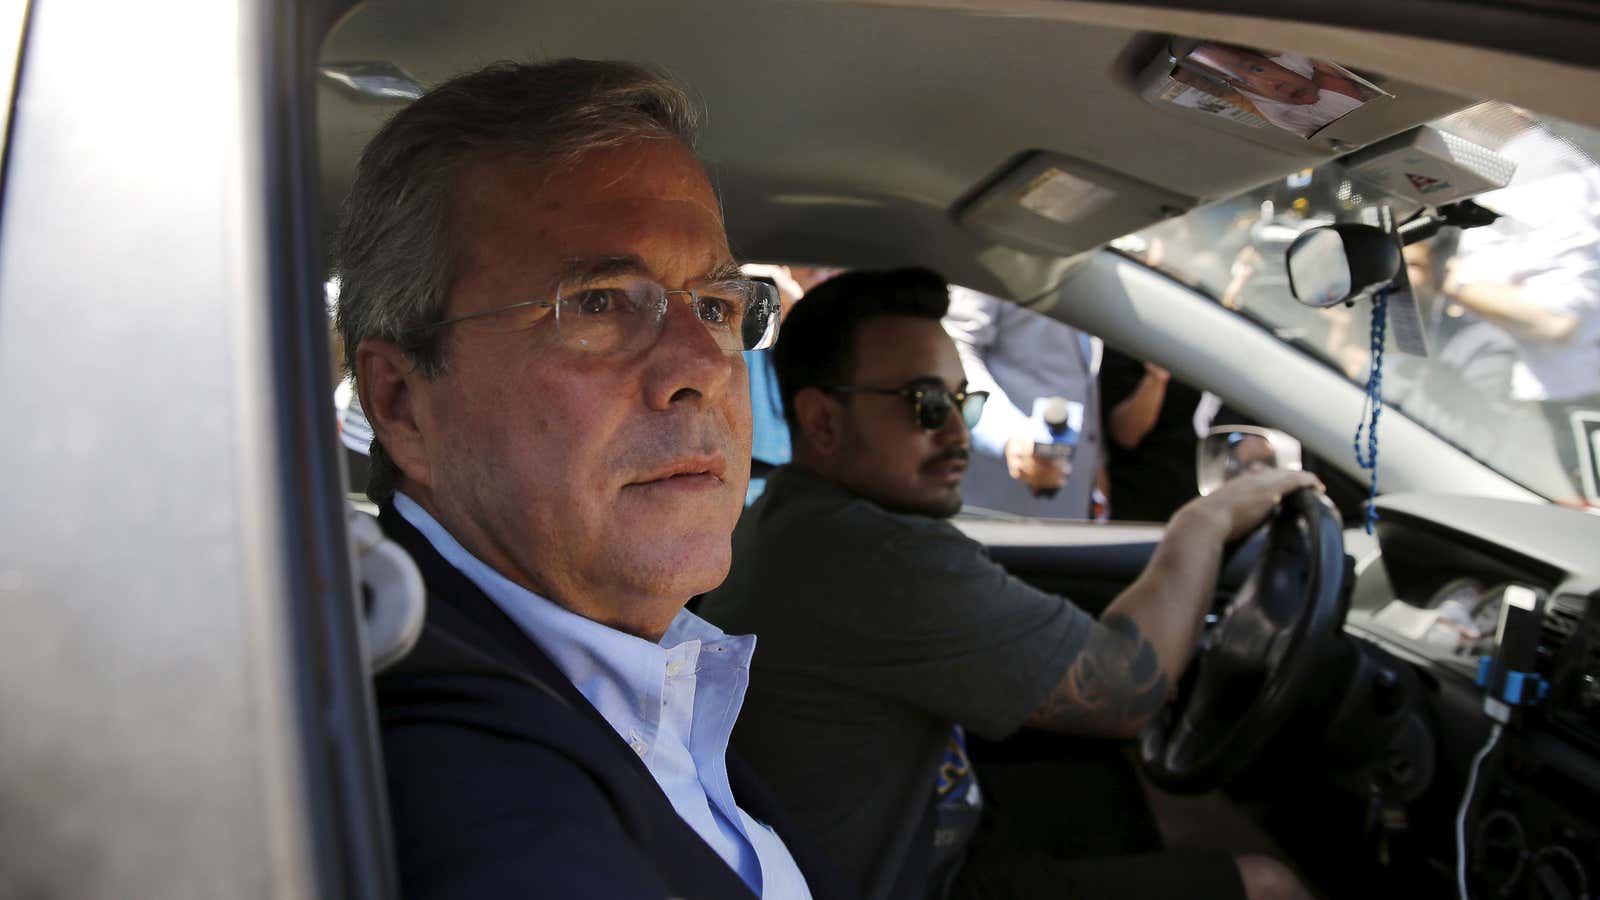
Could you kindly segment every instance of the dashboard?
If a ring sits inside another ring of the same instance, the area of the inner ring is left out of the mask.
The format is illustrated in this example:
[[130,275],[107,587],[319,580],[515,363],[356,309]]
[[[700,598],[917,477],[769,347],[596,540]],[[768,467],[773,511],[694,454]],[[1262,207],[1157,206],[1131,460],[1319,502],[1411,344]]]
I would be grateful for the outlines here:
[[[1486,742],[1489,725],[1477,680],[1480,657],[1493,656],[1506,597],[1520,588],[1536,599],[1539,630],[1535,667],[1544,695],[1518,710],[1495,750],[1484,757],[1465,826],[1469,879],[1476,896],[1520,898],[1590,897],[1600,888],[1600,517],[1556,507],[1460,496],[1402,495],[1382,498],[1376,544],[1352,540],[1359,548],[1346,633],[1412,666],[1425,677],[1424,703],[1438,735],[1438,792],[1440,800],[1465,796],[1472,755]],[[1435,863],[1455,865],[1456,846],[1434,842]]]
[[1354,636],[1398,650],[1412,660],[1425,660],[1436,669],[1476,679],[1479,658],[1496,650],[1496,633],[1507,591],[1517,587],[1529,589],[1537,599],[1541,626],[1536,666],[1550,693],[1529,718],[1600,755],[1600,517],[1559,508],[1477,498],[1412,495],[1380,499],[1377,552],[1359,561],[1346,630]]
[[[1231,794],[1259,809],[1261,822],[1330,896],[1361,896],[1362,886],[1381,883],[1406,896],[1455,896],[1456,819],[1474,759],[1491,731],[1477,677],[1480,657],[1491,654],[1508,588],[1526,588],[1537,598],[1541,620],[1536,669],[1550,687],[1543,701],[1522,710],[1479,772],[1465,835],[1473,898],[1600,897],[1600,517],[1554,506],[1451,495],[1388,495],[1380,498],[1377,536],[1347,528],[1344,548],[1353,561],[1345,629],[1351,658],[1296,735],[1285,735],[1277,773],[1266,759]],[[1163,534],[1162,526],[965,517],[954,522],[1013,574],[1096,613],[1138,576]],[[1218,600],[1223,603],[1249,573],[1255,555],[1248,543],[1232,556],[1218,583]],[[1375,820],[1399,822],[1392,835],[1372,827]]]

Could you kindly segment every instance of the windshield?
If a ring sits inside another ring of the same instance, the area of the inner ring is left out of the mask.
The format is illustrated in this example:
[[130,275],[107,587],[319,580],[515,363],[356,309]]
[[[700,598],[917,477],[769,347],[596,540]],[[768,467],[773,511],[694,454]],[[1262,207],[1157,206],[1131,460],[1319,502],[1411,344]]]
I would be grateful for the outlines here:
[[[1449,229],[1404,251],[1427,356],[1399,352],[1392,318],[1384,353],[1383,392],[1386,403],[1508,477],[1564,505],[1600,505],[1594,459],[1600,444],[1600,168],[1600,131],[1540,118],[1503,104],[1485,103],[1432,124],[1516,164],[1508,186],[1473,198],[1502,217],[1489,227]],[[1113,245],[1263,324],[1281,339],[1327,363],[1359,386],[1368,380],[1371,303],[1317,310],[1300,304],[1290,295],[1284,252],[1301,230],[1336,221],[1380,222],[1380,208],[1388,203],[1397,223],[1423,210],[1420,205],[1385,196],[1335,161],[1131,235]]]

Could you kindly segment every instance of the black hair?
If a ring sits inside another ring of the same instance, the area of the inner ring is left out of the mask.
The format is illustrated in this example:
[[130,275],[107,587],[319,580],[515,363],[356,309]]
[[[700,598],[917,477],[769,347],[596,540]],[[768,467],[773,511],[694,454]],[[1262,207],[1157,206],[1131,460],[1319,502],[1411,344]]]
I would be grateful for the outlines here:
[[802,389],[840,384],[853,369],[855,338],[863,321],[880,316],[906,316],[938,321],[946,314],[949,304],[948,286],[942,276],[926,268],[904,268],[892,270],[857,270],[834,276],[811,290],[796,304],[781,326],[773,360],[786,418],[791,428],[797,423],[793,397]]

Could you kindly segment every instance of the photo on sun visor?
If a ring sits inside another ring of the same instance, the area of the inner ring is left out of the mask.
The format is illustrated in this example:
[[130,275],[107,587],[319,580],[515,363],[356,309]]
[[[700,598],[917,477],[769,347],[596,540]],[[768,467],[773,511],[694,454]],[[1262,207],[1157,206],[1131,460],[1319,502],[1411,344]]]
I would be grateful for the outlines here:
[[1217,42],[1199,42],[1185,48],[1173,47],[1144,92],[1147,99],[1211,114],[1251,127],[1277,127],[1307,139],[1333,122],[1377,98],[1393,96],[1340,65],[1292,52],[1266,50]]

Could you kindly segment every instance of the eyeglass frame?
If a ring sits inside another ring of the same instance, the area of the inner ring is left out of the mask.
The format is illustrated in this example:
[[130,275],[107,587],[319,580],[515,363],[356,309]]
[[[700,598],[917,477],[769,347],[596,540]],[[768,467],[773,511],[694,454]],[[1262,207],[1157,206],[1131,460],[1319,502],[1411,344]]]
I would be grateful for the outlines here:
[[[759,296],[768,313],[768,324],[756,346],[728,352],[746,352],[771,348],[776,342],[781,306],[777,289],[774,285],[751,278],[741,277],[718,279],[699,288],[683,289],[670,289],[648,278],[639,278],[653,284],[663,292],[656,309],[655,324],[659,334],[672,294],[687,295],[697,320],[707,327],[713,324],[701,317],[698,311],[700,292],[718,286],[736,283],[759,289]],[[560,309],[563,292],[559,287],[554,300],[528,300],[450,318],[401,332],[400,339],[433,332],[444,327],[521,308],[541,307],[553,310],[559,335],[560,323]]]
[[[966,423],[965,401],[973,396],[983,398],[978,411],[979,419],[991,393],[985,390],[971,391],[964,389],[952,391],[927,380],[917,380],[898,388],[888,388],[842,384],[825,386],[821,388],[825,393],[865,394],[903,397],[912,401],[913,421],[921,430],[932,432],[945,427],[950,417],[958,410],[962,411],[961,420],[969,432],[978,422]],[[923,420],[923,397],[933,393],[942,394],[950,403],[944,417],[936,426],[928,427]]]

